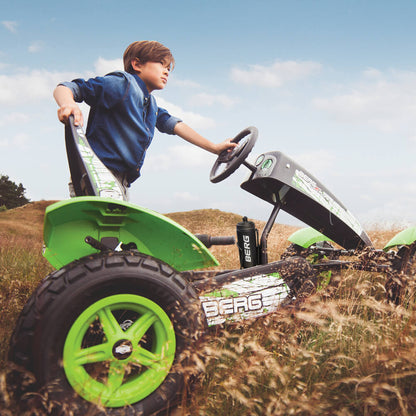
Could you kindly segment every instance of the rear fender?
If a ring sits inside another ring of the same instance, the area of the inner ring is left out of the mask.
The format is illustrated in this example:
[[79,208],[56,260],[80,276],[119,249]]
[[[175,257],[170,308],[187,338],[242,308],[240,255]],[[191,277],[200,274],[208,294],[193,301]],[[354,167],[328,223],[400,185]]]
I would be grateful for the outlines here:
[[190,232],[170,219],[160,214],[124,201],[118,201],[109,198],[95,197],[78,197],[52,204],[46,209],[44,225],[44,256],[54,267],[58,269],[78,258],[90,255],[98,251],[85,242],[85,237],[90,236],[99,241],[104,237],[117,238],[119,242],[125,244],[134,243],[139,251],[159,259],[167,263],[178,271],[189,270],[219,265],[217,260],[202,243]]
[[384,248],[385,249],[382,250],[387,251],[393,247],[398,246],[406,245],[410,245],[416,241],[416,227],[410,227],[395,235],[387,244]]
[[306,249],[310,247],[310,246],[319,242],[328,241],[333,241],[321,233],[310,227],[298,230],[289,236],[288,240],[293,243]]

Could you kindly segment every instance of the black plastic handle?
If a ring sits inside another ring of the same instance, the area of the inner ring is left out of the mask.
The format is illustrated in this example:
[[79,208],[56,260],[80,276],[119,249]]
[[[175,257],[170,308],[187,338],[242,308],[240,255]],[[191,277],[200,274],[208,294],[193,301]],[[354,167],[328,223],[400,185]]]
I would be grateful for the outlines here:
[[235,237],[233,236],[221,236],[213,237],[209,235],[205,234],[195,234],[196,237],[208,248],[209,248],[214,245],[231,245],[235,244]]

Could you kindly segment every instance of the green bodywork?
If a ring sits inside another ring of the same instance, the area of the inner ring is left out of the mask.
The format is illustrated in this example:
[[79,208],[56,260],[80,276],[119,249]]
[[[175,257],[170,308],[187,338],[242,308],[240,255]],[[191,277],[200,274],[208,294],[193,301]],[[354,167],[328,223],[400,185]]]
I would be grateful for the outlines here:
[[416,241],[416,227],[411,227],[402,231],[394,236],[387,244],[384,248],[385,252],[386,251],[395,246],[408,245],[409,245]]
[[135,243],[139,252],[150,255],[167,263],[178,271],[182,271],[209,267],[218,265],[217,261],[201,241],[183,227],[166,217],[153,211],[139,207],[128,202],[99,197],[77,197],[50,205],[46,210],[44,225],[44,256],[57,270],[75,260],[99,252],[84,241],[86,237],[90,236],[99,241],[106,237],[114,237],[124,244]]
[[[318,242],[325,241],[332,241],[321,233],[312,228],[308,227],[299,230],[293,233],[288,239],[289,241],[302,247],[307,248],[314,244]],[[383,250],[387,251],[388,250],[395,246],[410,245],[416,241],[416,227],[410,227],[400,232],[393,237],[386,245]]]
[[288,239],[291,242],[304,248],[308,248],[313,244],[324,241],[333,241],[321,233],[310,227],[307,228],[304,228],[297,231],[290,235]]

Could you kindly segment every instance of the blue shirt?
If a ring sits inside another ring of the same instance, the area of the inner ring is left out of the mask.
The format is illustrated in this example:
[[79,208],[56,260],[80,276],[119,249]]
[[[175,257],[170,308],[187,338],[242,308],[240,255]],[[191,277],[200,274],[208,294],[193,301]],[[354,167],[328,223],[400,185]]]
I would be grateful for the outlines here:
[[172,116],[164,109],[158,107],[155,99],[148,91],[144,83],[139,76],[118,70],[103,77],[98,77],[87,80],[81,79],[76,79],[71,82],[64,82],[60,84],[70,88],[76,102],[85,102],[91,107],[86,132],[89,143],[96,154],[109,169],[118,173],[126,174],[126,178],[130,184],[139,177],[146,152],[153,138],[155,128],[164,133],[173,134],[174,126],[182,120]]

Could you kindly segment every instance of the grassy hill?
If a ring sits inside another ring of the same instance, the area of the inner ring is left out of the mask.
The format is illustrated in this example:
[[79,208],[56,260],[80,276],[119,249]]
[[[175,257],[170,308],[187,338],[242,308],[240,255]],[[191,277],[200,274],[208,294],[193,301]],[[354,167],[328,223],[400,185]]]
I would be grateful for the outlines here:
[[0,365],[4,365],[6,355],[8,347],[8,341],[18,315],[29,297],[43,277],[50,273],[53,269],[42,256],[42,234],[44,211],[51,201],[40,201],[31,203],[21,207],[6,211],[0,213]]
[[[200,370],[194,382],[184,390],[184,400],[178,411],[180,415],[322,415],[416,415],[416,318],[414,296],[409,296],[403,304],[396,306],[387,303],[384,288],[385,276],[375,273],[346,271],[332,276],[330,285],[319,291],[296,310],[284,310],[256,321],[213,330],[203,344],[199,345],[192,357],[193,367]],[[39,201],[0,214],[0,415],[3,407],[13,414],[13,406],[5,384],[5,375],[8,370],[6,359],[9,338],[20,310],[38,284],[53,269],[42,256],[42,231],[44,211],[51,201]],[[209,209],[189,212],[172,213],[167,215],[193,232],[215,235],[234,235],[236,223],[242,219],[237,215],[216,210]],[[276,223],[269,238],[270,261],[277,260],[287,245],[287,238],[296,228]],[[212,251],[224,268],[239,267],[236,246],[214,247]],[[370,230],[369,234],[376,246],[381,248],[398,230]],[[255,221],[260,231],[265,223]]]

